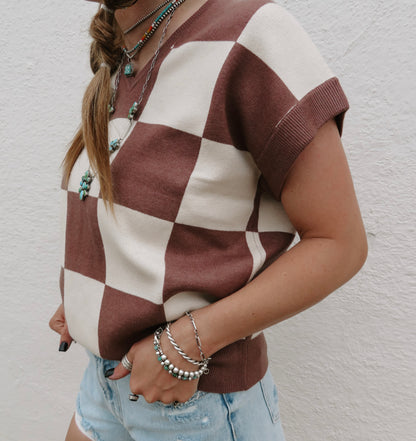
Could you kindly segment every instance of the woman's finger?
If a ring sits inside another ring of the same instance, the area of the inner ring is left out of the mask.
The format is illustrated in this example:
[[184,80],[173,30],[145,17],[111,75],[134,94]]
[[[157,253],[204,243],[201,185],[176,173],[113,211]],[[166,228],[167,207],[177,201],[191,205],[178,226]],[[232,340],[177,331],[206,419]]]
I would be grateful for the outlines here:
[[51,318],[49,322],[49,325],[51,329],[59,334],[61,334],[63,330],[65,323],[65,318],[63,309],[63,305],[60,305],[57,309],[53,316]]
[[63,304],[60,304],[56,311],[50,320],[49,323],[50,328],[59,334],[60,334],[61,338],[60,337],[59,351],[63,352],[67,351],[73,340],[69,333],[68,328],[65,317],[64,308]]
[[[112,374],[111,375],[111,370],[107,372],[106,373],[106,377],[111,380],[117,380],[122,378],[130,374],[130,371],[125,368],[120,362],[114,369]],[[107,375],[110,374],[110,376]]]
[[69,333],[68,327],[66,321],[62,329],[60,341],[59,350],[61,352],[66,352],[69,348],[73,340]]
[[[126,367],[120,362],[115,368],[108,371],[105,374],[106,377],[111,380],[117,380],[121,378],[125,377],[130,374],[131,370]],[[132,364],[133,356],[130,351],[125,357],[127,357],[128,363]]]

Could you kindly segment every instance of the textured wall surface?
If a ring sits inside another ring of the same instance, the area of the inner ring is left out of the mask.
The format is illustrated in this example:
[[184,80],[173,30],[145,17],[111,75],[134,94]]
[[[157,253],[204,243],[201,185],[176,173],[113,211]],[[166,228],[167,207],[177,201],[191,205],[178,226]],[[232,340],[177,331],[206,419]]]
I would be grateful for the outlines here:
[[[366,266],[351,282],[312,308],[268,330],[272,368],[279,391],[281,416],[288,441],[411,441],[415,439],[416,355],[416,253],[414,245],[416,210],[416,141],[415,130],[416,90],[414,83],[416,68],[416,3],[412,0],[392,1],[280,0],[300,20],[340,79],[350,100],[351,109],[347,115],[343,139],[367,230],[370,250]],[[58,191],[60,180],[59,166],[66,146],[78,125],[81,97],[88,78],[88,22],[96,6],[84,1],[59,2],[22,0],[14,3],[0,0],[2,13],[0,105],[1,155],[0,267],[2,307],[0,313],[0,377],[2,396],[0,403],[0,440],[5,441],[62,441],[74,406],[78,385],[86,359],[82,348],[75,346],[66,354],[58,353],[58,339],[48,328],[48,320],[59,302],[58,285],[59,228]]]

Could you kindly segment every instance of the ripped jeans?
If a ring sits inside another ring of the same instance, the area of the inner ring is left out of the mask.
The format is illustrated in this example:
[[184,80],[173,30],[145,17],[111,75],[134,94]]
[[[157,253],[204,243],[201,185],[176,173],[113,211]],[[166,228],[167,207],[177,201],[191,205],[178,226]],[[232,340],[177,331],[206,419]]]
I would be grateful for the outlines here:
[[136,403],[128,400],[130,376],[114,381],[106,379],[104,374],[107,370],[116,366],[119,362],[106,360],[89,353],[90,361],[83,378],[77,400],[76,422],[80,430],[89,438],[95,441],[272,441],[286,441],[281,423],[278,404],[278,392],[269,370],[263,378],[251,388],[245,391],[221,394],[198,391],[185,403],[167,405],[160,402],[148,403],[141,397]]

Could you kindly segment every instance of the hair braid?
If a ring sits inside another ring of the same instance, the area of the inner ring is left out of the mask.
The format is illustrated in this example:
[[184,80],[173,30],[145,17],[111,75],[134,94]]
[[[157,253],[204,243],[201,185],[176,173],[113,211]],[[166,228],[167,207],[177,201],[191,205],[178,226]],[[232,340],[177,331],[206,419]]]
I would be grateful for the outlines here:
[[[110,207],[113,208],[113,192],[108,149],[108,124],[109,120],[108,107],[111,97],[111,76],[117,69],[122,57],[121,47],[123,35],[114,17],[113,13],[100,7],[93,19],[90,28],[90,34],[93,39],[90,49],[90,65],[94,76],[88,86],[84,95],[82,107],[82,122],[81,127],[73,139],[70,147],[64,159],[63,164],[64,169],[63,173],[64,181],[67,185],[72,168],[81,152],[86,147],[91,166],[94,170],[100,183],[101,195],[105,204],[109,203]],[[133,5],[135,0],[105,0],[105,5],[110,9],[117,9]]]

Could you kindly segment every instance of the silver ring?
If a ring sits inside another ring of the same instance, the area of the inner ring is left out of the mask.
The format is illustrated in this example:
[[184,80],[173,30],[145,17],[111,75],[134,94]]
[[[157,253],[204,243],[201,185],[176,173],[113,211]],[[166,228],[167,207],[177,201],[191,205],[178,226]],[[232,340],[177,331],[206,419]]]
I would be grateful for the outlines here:
[[139,395],[132,393],[130,393],[129,396],[129,400],[134,402],[138,401],[139,397]]
[[127,355],[128,354],[124,355],[121,361],[121,363],[125,369],[126,369],[131,372],[133,367],[132,363],[130,361],[127,356]]

